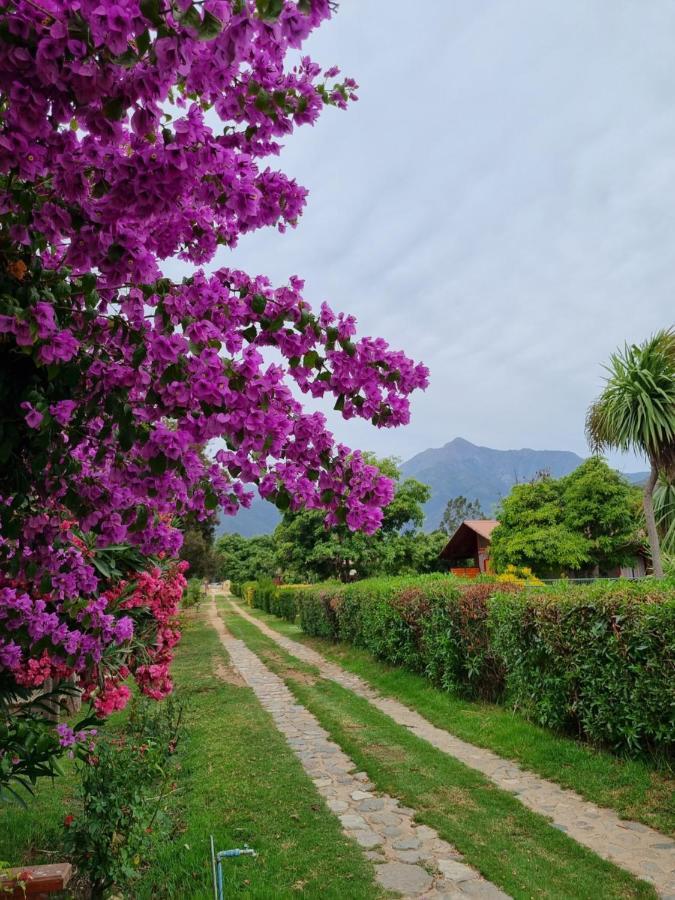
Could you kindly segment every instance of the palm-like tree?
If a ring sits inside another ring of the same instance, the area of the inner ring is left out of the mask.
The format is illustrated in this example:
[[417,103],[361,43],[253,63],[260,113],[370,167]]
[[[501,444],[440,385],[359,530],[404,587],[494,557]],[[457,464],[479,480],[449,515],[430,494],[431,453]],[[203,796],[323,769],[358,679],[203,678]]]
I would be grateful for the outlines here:
[[661,476],[654,490],[653,499],[656,523],[661,537],[661,550],[670,555],[675,555],[675,481],[669,482],[665,477]]
[[660,476],[670,483],[675,479],[675,329],[661,330],[641,345],[625,345],[623,351],[618,351],[611,356],[605,388],[588,410],[586,422],[586,433],[593,452],[602,452],[608,449],[636,452],[646,456],[650,464],[650,474],[644,489],[644,509],[654,574],[662,578],[663,570],[653,500],[654,489]]

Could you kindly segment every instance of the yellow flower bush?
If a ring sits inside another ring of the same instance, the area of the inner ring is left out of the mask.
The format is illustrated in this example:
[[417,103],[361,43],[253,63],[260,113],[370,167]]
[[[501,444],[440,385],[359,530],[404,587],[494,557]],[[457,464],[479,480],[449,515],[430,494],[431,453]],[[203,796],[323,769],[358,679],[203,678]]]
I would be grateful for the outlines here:
[[495,580],[500,583],[515,583],[541,586],[545,583],[534,575],[531,568],[524,566],[520,567],[513,565],[508,565],[503,573],[496,575]]

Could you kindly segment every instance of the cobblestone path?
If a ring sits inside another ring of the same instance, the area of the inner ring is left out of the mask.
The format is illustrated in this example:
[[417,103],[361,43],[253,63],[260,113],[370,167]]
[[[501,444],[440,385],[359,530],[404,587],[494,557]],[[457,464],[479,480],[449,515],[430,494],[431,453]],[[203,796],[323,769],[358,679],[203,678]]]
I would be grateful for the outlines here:
[[327,660],[314,650],[277,632],[233,602],[233,608],[248,621],[256,625],[261,631],[294,656],[316,667],[323,676],[367,699],[372,705],[434,746],[484,774],[498,786],[516,795],[523,804],[535,812],[550,818],[555,826],[599,855],[654,885],[659,895],[667,900],[675,900],[675,841],[643,824],[620,819],[614,811],[600,807],[573,792],[521,768],[518,764],[502,758],[489,750],[472,745],[435,726],[418,713],[393,698],[383,697],[362,679]]
[[438,900],[464,900],[468,897],[502,900],[508,900],[508,896],[463,862],[461,854],[445,841],[431,828],[413,823],[414,810],[400,806],[397,799],[375,790],[365,773],[356,771],[354,763],[329,736],[312,714],[298,703],[280,678],[269,670],[245,644],[228,633],[212,599],[208,608],[209,621],[218,634],[229,655],[231,664],[253,690],[262,706],[268,711],[330,808],[340,819],[344,832],[358,843],[373,862],[378,882],[385,888],[405,896]]

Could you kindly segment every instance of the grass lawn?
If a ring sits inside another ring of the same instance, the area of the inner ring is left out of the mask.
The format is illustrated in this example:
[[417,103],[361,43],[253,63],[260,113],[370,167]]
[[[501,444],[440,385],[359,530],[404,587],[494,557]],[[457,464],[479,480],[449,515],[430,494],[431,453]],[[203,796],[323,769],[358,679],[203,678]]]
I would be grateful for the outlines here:
[[[228,658],[214,631],[197,616],[190,623],[179,646],[174,671],[179,696],[187,703],[187,736],[179,747],[178,789],[171,799],[172,833],[160,845],[129,894],[137,900],[161,898],[212,898],[208,835],[214,834],[217,850],[243,846],[246,842],[258,851],[258,859],[244,858],[224,862],[225,895],[259,899],[299,897],[369,900],[385,896],[375,884],[373,868],[360,849],[343,835],[338,819],[328,811],[311,780],[249,688],[241,685],[228,665]],[[73,783],[72,773],[52,785],[43,783],[28,811],[13,808],[0,811],[0,858],[18,864],[54,859],[44,851],[57,846]]]
[[576,792],[599,805],[614,809],[622,817],[641,822],[675,837],[675,772],[648,760],[621,758],[535,725],[512,711],[496,705],[465,700],[434,687],[422,676],[378,661],[368,652],[343,644],[306,636],[298,626],[255,609],[247,610],[279,632],[314,649],[325,657],[364,679],[384,695],[396,698],[417,711],[435,725],[475,745],[490,749],[503,757],[517,762],[527,769]]
[[538,815],[523,807],[514,796],[497,788],[485,777],[428,744],[351,692],[319,676],[316,669],[293,658],[235,613],[223,610],[228,627],[282,677],[301,703],[307,707],[380,790],[390,793],[418,811],[418,820],[431,826],[463,853],[466,861],[515,898],[568,898],[596,900],[600,884],[603,898],[656,897],[653,888],[582,847]]

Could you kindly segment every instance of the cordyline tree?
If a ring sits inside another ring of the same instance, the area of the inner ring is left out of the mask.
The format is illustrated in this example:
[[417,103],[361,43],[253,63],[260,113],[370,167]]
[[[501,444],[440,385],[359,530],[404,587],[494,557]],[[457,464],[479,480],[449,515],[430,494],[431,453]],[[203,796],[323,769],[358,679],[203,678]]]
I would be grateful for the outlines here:
[[[159,698],[171,689],[168,666],[177,636],[174,617],[184,581],[175,559],[182,543],[176,516],[209,517],[218,506],[231,514],[251,500],[243,485],[251,482],[281,509],[324,508],[328,522],[370,532],[377,530],[393,484],[357,453],[334,441],[321,414],[304,412],[291,391],[290,381],[314,398],[332,394],[344,418],[359,416],[382,428],[407,422],[409,393],[427,382],[427,370],[378,339],[355,339],[355,320],[324,305],[313,313],[296,276],[278,288],[264,278],[225,268],[207,275],[202,268],[222,245],[233,248],[241,235],[265,226],[294,227],[306,201],[306,190],[268,163],[296,126],[314,123],[325,105],[346,107],[356,84],[297,55],[288,66],[285,57],[331,14],[330,0],[116,0],[0,0],[0,565],[0,687],[5,709],[47,683],[75,682],[101,716],[127,703],[125,679],[133,674],[143,692]],[[62,725],[57,734],[34,709],[0,719],[0,781],[50,771],[60,745],[77,745],[81,736]],[[191,274],[178,284],[162,276],[161,261],[183,259]],[[212,461],[199,452],[214,437],[225,442]],[[267,347],[283,362],[266,363]]]
[[605,389],[588,410],[586,425],[587,436],[591,447],[598,452],[608,449],[636,452],[647,457],[650,464],[650,473],[644,489],[644,509],[654,576],[663,577],[661,553],[653,500],[654,490],[660,477],[668,484],[675,482],[675,329],[659,331],[640,345],[629,345],[611,355]]

